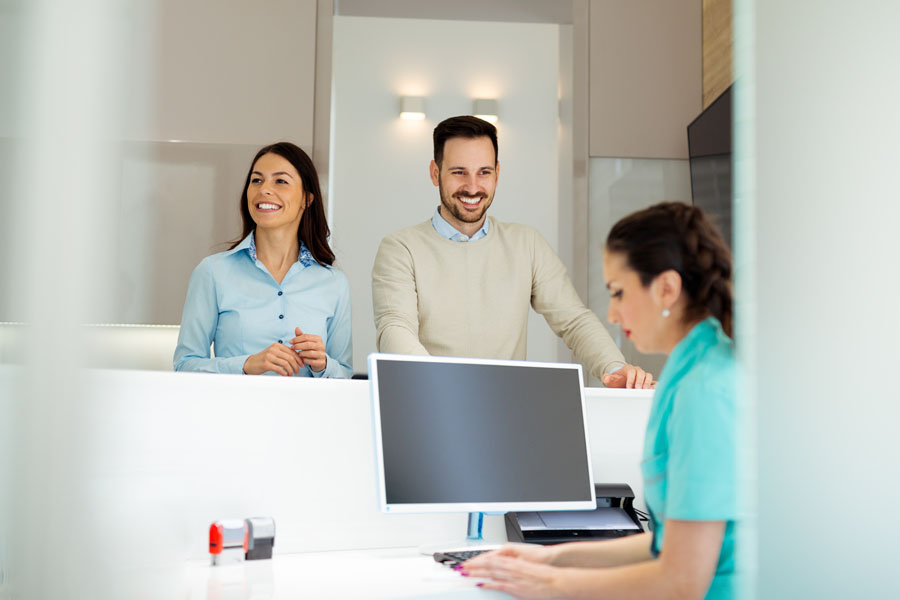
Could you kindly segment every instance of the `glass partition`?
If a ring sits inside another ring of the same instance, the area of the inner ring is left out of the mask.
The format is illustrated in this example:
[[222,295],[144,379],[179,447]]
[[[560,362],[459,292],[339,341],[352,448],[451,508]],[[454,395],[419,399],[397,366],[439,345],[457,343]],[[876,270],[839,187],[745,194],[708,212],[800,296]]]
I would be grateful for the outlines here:
[[[603,274],[603,251],[606,237],[613,224],[621,218],[632,212],[663,201],[676,201],[691,202],[690,171],[688,160],[676,159],[590,158],[589,200],[589,284],[588,305],[605,323],[609,304],[609,297]],[[625,338],[619,327],[607,323],[607,327],[629,363],[638,365],[658,377],[665,360],[664,355],[644,355],[637,351],[632,342]],[[601,385],[598,379],[591,377],[590,385],[597,386]]]

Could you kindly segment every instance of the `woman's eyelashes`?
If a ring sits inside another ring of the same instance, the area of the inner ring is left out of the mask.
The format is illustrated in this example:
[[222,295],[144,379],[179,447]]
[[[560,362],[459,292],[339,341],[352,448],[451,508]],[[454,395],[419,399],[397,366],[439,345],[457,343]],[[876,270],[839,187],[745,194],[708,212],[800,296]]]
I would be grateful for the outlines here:
[[614,299],[621,299],[623,294],[623,292],[620,288],[619,290],[612,291],[611,289],[610,293],[610,297]]

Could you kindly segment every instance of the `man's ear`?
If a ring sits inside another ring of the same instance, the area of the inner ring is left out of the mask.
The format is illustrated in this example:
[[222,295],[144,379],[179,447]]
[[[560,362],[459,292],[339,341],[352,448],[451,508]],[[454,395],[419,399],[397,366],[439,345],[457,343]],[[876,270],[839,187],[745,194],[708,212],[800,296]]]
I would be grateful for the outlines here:
[[440,171],[439,167],[435,161],[431,159],[429,167],[430,175],[432,182],[434,186],[439,186],[439,177]]

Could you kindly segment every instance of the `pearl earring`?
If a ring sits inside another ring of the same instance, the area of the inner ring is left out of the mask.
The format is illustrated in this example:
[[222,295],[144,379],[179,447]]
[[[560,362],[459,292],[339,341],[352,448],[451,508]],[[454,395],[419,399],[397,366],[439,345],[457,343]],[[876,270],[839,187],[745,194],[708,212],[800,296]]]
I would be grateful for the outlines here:
[[670,311],[667,307],[666,309],[663,309],[662,314],[663,317],[666,318],[670,316]]

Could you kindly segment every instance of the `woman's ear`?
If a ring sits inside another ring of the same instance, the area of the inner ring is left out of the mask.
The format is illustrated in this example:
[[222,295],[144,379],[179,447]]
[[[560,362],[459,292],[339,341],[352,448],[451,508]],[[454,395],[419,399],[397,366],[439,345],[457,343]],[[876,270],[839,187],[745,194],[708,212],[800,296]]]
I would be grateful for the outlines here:
[[653,282],[653,291],[654,298],[661,307],[665,309],[671,309],[678,301],[680,297],[682,289],[682,280],[680,274],[672,268],[657,275]]

